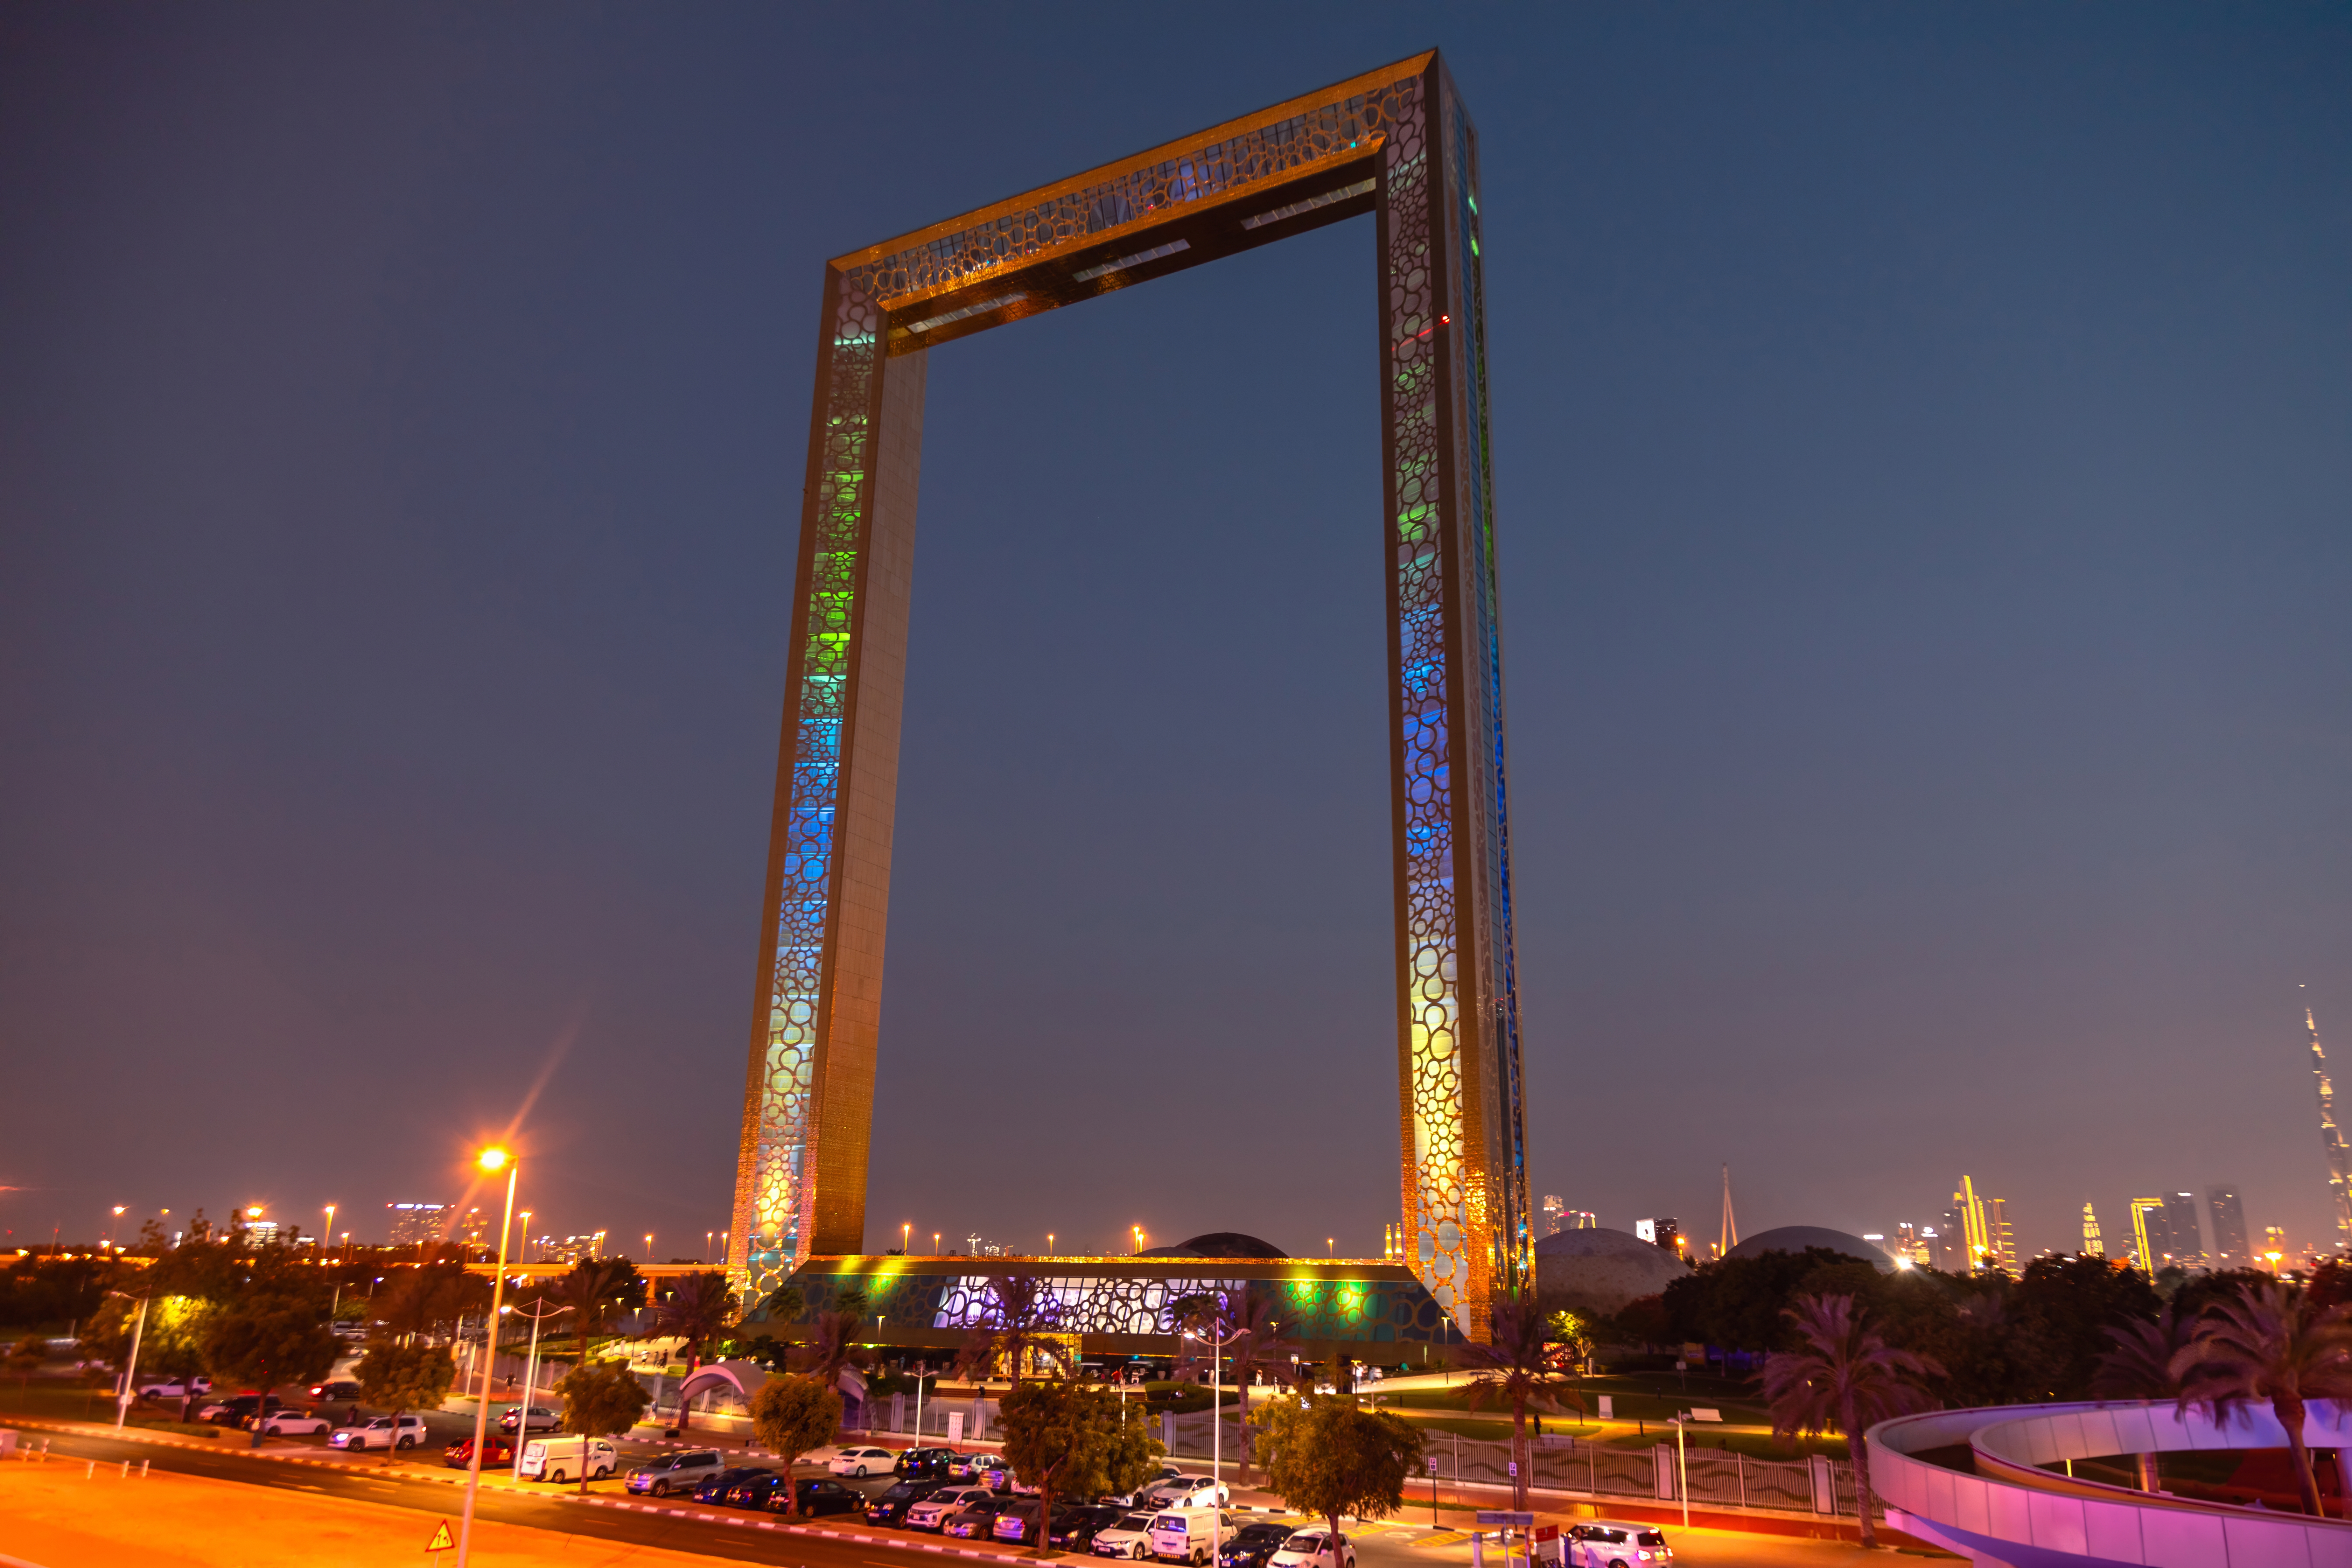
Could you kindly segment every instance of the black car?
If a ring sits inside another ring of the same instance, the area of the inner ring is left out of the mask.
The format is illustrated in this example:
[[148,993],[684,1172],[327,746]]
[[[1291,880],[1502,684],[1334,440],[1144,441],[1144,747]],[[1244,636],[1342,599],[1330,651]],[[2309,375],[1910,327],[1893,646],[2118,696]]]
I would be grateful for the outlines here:
[[754,1477],[774,1473],[759,1467],[733,1467],[719,1471],[701,1483],[693,1493],[695,1500],[708,1503],[721,1502],[730,1489]]
[[971,1500],[943,1521],[942,1535],[982,1541],[992,1539],[997,1515],[1017,1500],[1008,1496],[986,1495]]
[[1090,1549],[1096,1533],[1121,1518],[1127,1510],[1116,1506],[1094,1504],[1055,1509],[1049,1545],[1084,1553]]
[[1286,1524],[1255,1522],[1244,1526],[1225,1542],[1218,1555],[1219,1568],[1262,1568],[1292,1531],[1292,1527]]
[[788,1477],[772,1470],[761,1470],[728,1488],[719,1500],[726,1505],[761,1510],[768,1509],[774,1495],[788,1484]]
[[797,1481],[789,1492],[780,1487],[772,1493],[767,1507],[776,1512],[791,1512],[797,1502],[798,1511],[805,1515],[822,1515],[856,1511],[865,1506],[866,1500],[862,1494],[829,1478],[805,1478]]
[[943,1479],[911,1479],[897,1482],[866,1503],[866,1512],[868,1521],[877,1525],[896,1527],[904,1525],[906,1512],[910,1506],[940,1489],[945,1483]]
[[957,1456],[954,1449],[939,1447],[917,1447],[904,1450],[894,1466],[895,1472],[907,1478],[947,1478],[950,1465]]
[[277,1414],[286,1407],[274,1394],[264,1401],[261,1395],[247,1394],[235,1396],[220,1403],[222,1407],[210,1417],[211,1424],[231,1427],[243,1427],[252,1419],[257,1407],[267,1415]]
[[361,1386],[356,1381],[348,1379],[331,1379],[309,1387],[308,1393],[310,1398],[327,1401],[358,1403],[362,1397]]

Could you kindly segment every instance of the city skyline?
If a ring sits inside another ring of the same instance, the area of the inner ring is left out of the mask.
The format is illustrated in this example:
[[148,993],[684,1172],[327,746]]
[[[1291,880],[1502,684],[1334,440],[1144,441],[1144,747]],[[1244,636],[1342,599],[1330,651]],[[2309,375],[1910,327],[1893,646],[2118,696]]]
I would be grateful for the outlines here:
[[[467,1197],[464,1162],[517,1120],[535,1230],[701,1236],[728,1207],[789,634],[773,587],[793,574],[823,265],[851,247],[1439,45],[1480,121],[1497,557],[1510,630],[1511,845],[1530,1186],[1615,1227],[1669,1214],[1709,1239],[1730,1163],[1742,1228],[1933,1225],[1963,1173],[2003,1203],[2021,1255],[2076,1245],[2086,1196],[2117,1252],[2130,1199],[2234,1184],[2249,1226],[2309,1239],[2334,1226],[2303,1022],[2352,1021],[2352,843],[2338,829],[2352,678],[2350,492],[2352,22],[2337,12],[1456,11],[1245,14],[1250,47],[1093,13],[1033,30],[940,8],[889,76],[803,68],[871,51],[854,17],[724,10],[676,28],[629,13],[365,15],[16,9],[0,49],[0,1028],[21,1113],[0,1167],[0,1229],[34,1243],[127,1208],[349,1205]],[[1373,285],[1366,217],[976,338],[932,365],[866,1236],[1255,1232],[1307,1257],[1335,1230],[1369,1253],[1398,1216],[1390,801]],[[1045,47],[1054,85],[973,113],[971,82],[1035,80]]]

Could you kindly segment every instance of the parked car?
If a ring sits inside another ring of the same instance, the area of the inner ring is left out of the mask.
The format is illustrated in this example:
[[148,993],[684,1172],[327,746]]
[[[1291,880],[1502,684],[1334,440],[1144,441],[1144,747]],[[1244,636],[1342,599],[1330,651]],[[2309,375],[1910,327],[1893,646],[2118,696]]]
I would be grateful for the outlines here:
[[136,1391],[139,1398],[174,1399],[210,1394],[214,1385],[208,1377],[197,1376],[190,1379],[167,1379],[152,1381],[140,1384]]
[[801,1514],[818,1516],[857,1511],[866,1503],[863,1495],[829,1477],[801,1479],[793,1482],[789,1491],[780,1486],[772,1496],[769,1506],[773,1511],[791,1512],[796,1507]]
[[764,1510],[770,1509],[774,1494],[791,1485],[790,1477],[773,1470],[762,1469],[740,1479],[730,1487],[715,1500],[726,1506]]
[[1570,1568],[1640,1568],[1641,1563],[1671,1563],[1674,1555],[1663,1532],[1649,1523],[1603,1519],[1580,1522],[1569,1527],[1566,1557]]
[[[493,1433],[485,1436],[483,1465],[484,1468],[511,1465],[514,1458],[514,1448],[510,1439]],[[444,1447],[444,1462],[446,1467],[463,1469],[470,1467],[473,1441],[470,1436]]]
[[234,1427],[238,1426],[257,1408],[270,1414],[283,1408],[282,1401],[270,1395],[265,1404],[259,1394],[247,1393],[213,1402],[198,1408],[196,1420]]
[[267,1436],[317,1436],[333,1430],[333,1422],[312,1412],[282,1410],[264,1417],[260,1422],[260,1430]]
[[898,1481],[867,1501],[866,1514],[869,1522],[883,1526],[904,1525],[908,1509],[941,1489],[945,1483],[938,1479],[918,1479]]
[[[529,1407],[529,1431],[557,1431],[561,1425],[560,1412],[550,1407],[533,1405]],[[516,1434],[524,1419],[524,1406],[509,1406],[499,1416],[498,1424],[499,1430],[509,1435]]]
[[688,1450],[663,1457],[628,1471],[624,1489],[629,1493],[666,1497],[674,1491],[691,1491],[725,1468],[721,1456],[715,1449]]
[[909,1448],[899,1455],[894,1468],[898,1474],[910,1478],[922,1477],[945,1479],[950,1473],[950,1468],[957,1456],[953,1449],[939,1447],[918,1447]]
[[853,1447],[840,1449],[826,1463],[831,1474],[863,1479],[872,1474],[891,1473],[896,1468],[897,1454],[879,1447]]
[[354,1451],[382,1448],[403,1450],[414,1447],[425,1439],[425,1431],[422,1417],[415,1415],[387,1416],[375,1417],[361,1426],[336,1429],[329,1438],[329,1447]]
[[1147,1510],[1127,1512],[1111,1524],[1098,1528],[1089,1549],[1094,1555],[1141,1561],[1150,1554],[1149,1538],[1153,1514]]
[[1053,1547],[1078,1552],[1089,1552],[1098,1531],[1115,1524],[1128,1512],[1122,1508],[1102,1504],[1074,1506],[1066,1511],[1057,1508],[1047,1542]]
[[1220,1541],[1234,1532],[1231,1521],[1213,1506],[1178,1506],[1159,1510],[1152,1518],[1150,1537],[1150,1554],[1165,1562],[1187,1563],[1195,1568],[1206,1568]]
[[1269,1559],[1269,1568],[1355,1568],[1356,1552],[1353,1544],[1343,1536],[1334,1540],[1325,1529],[1311,1528],[1294,1531]]
[[[997,1512],[990,1531],[993,1539],[1016,1544],[1033,1543],[1036,1536],[1043,1502],[1042,1498],[1019,1498],[1010,1502]],[[1055,1511],[1057,1515],[1063,1511],[1058,1507]]]
[[527,1440],[518,1471],[522,1478],[561,1482],[583,1477],[592,1480],[612,1476],[620,1468],[618,1451],[609,1440],[578,1436],[560,1436]]
[[761,1467],[739,1467],[725,1468],[709,1476],[696,1487],[693,1496],[698,1502],[713,1503],[721,1501],[727,1490],[735,1485],[754,1476],[772,1473]]
[[1221,1507],[1230,1504],[1230,1489],[1224,1483],[1204,1476],[1178,1476],[1147,1488],[1143,1494],[1143,1501],[1148,1506],[1161,1510],[1213,1506]]
[[1253,1522],[1244,1524],[1234,1535],[1227,1539],[1219,1552],[1219,1568],[1266,1568],[1267,1562],[1292,1532],[1291,1527],[1279,1523]]
[[360,1383],[351,1379],[330,1379],[310,1386],[307,1391],[310,1398],[331,1401],[357,1403],[363,1397]]
[[986,1452],[974,1452],[957,1456],[950,1464],[950,1477],[986,1485],[994,1489],[1001,1489],[1009,1483],[1010,1467],[1000,1454]]
[[971,1500],[989,1495],[986,1488],[968,1485],[955,1485],[942,1488],[908,1509],[904,1523],[908,1529],[936,1533],[941,1531],[947,1518]]
[[942,1534],[961,1539],[989,1539],[997,1515],[1012,1504],[1012,1500],[990,1492],[969,1500],[943,1522]]

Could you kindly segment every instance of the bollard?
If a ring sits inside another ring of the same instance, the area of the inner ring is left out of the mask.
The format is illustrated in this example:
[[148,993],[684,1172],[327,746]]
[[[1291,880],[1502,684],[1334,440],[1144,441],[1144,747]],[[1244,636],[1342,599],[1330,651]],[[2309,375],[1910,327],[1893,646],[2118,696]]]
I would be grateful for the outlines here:
[[126,1458],[121,1463],[121,1474],[119,1479],[127,1479],[129,1473],[129,1465]]
[[85,1479],[91,1479],[94,1475],[94,1459],[86,1462]]
[[141,1475],[142,1479],[148,1479],[150,1460],[142,1459]]

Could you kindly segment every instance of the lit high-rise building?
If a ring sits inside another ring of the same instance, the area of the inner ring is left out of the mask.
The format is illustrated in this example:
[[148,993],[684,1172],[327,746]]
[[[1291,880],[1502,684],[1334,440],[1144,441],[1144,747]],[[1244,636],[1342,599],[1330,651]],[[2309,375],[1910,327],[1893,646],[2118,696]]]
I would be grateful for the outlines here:
[[1988,1252],[1990,1265],[2014,1279],[2021,1271],[2012,1226],[2007,1215],[2005,1199],[1996,1197],[1983,1200],[1984,1206]]
[[389,1244],[395,1247],[415,1245],[438,1239],[443,1221],[450,1206],[445,1204],[409,1203],[387,1204],[389,1226]]
[[1962,1271],[1972,1273],[1998,1264],[1989,1226],[1985,1200],[1974,1191],[1972,1177],[1964,1174],[1960,1190],[1953,1194],[1954,1209],[1946,1218],[1956,1223],[1962,1245]]
[[1560,1196],[1549,1194],[1542,1197],[1541,1207],[1545,1236],[1558,1235],[1562,1227],[1564,1203]]
[[2165,1198],[2166,1226],[2169,1236],[2171,1262],[2184,1268],[2199,1268],[2206,1264],[2198,1202],[2192,1193],[2178,1190]]
[[2215,1185],[2209,1188],[2208,1200],[2211,1214],[2213,1239],[2212,1264],[2218,1269],[2245,1268],[2253,1262],[2240,1196],[2231,1185]]
[[2135,1265],[2151,1277],[2162,1268],[2170,1251],[2170,1236],[2166,1225],[2164,1201],[2159,1195],[2131,1199],[2130,1209],[2133,1230]]
[[2320,1112],[2323,1153],[2329,1172],[2328,1183],[2339,1247],[2352,1239],[2352,1147],[2348,1147],[2334,1116],[2332,1085],[2313,1013],[2306,1007],[2306,1028]]
[[2082,1218],[2083,1237],[2083,1252],[2085,1257],[2105,1258],[2104,1245],[2099,1226],[2092,1203],[2086,1201],[2084,1206]]
[[2261,1261],[2271,1268],[2274,1274],[2285,1266],[2290,1251],[2285,1231],[2281,1226],[2265,1226],[2264,1231],[2263,1256]]

